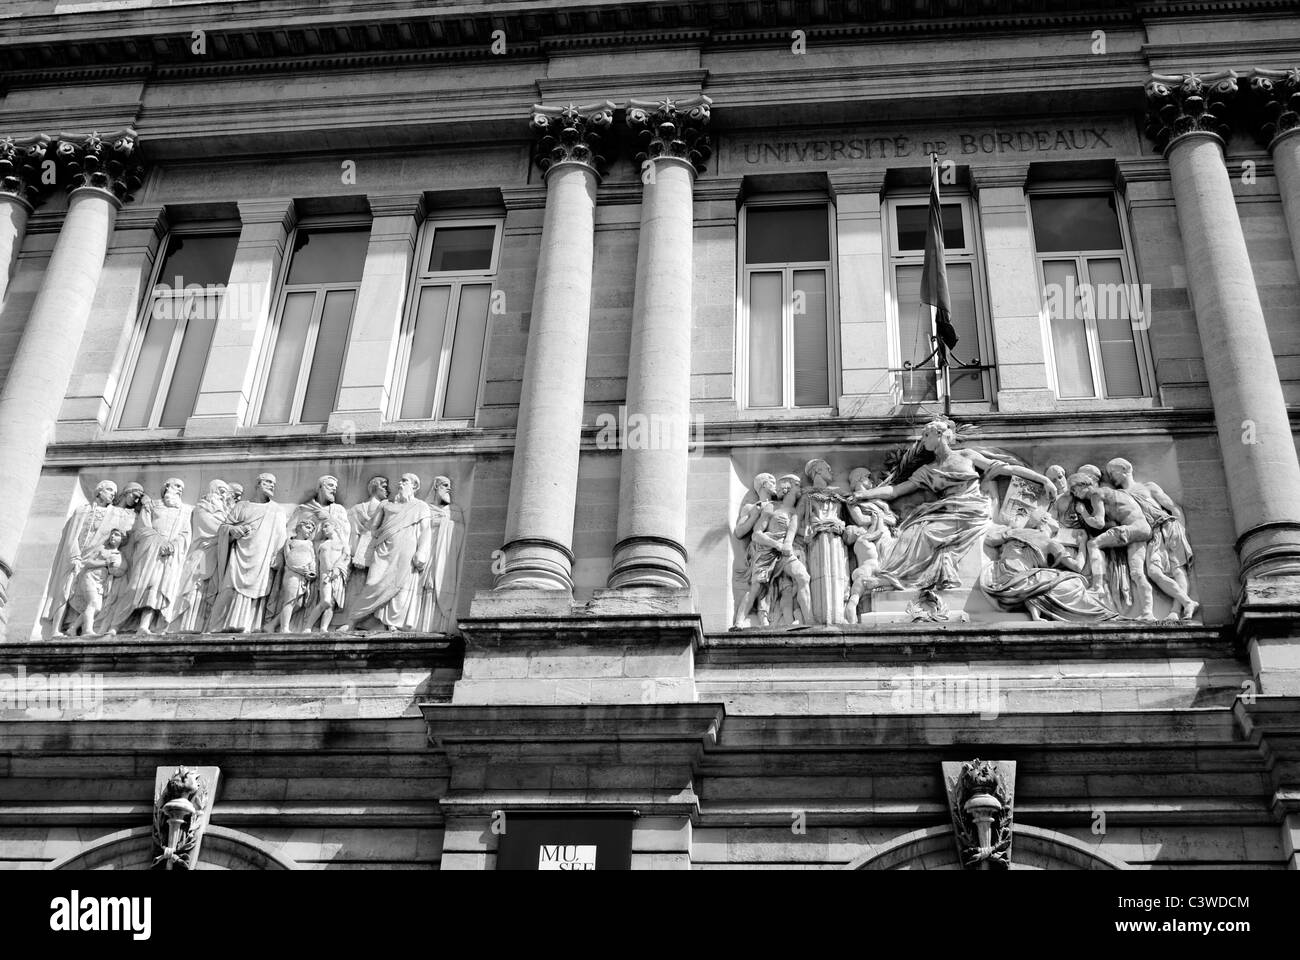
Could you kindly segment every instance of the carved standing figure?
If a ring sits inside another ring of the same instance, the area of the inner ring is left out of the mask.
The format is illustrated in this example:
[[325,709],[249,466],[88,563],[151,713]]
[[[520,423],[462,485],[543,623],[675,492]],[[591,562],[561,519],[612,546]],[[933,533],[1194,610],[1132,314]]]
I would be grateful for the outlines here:
[[847,623],[858,624],[862,598],[876,586],[876,574],[883,558],[893,545],[897,517],[883,500],[862,499],[863,495],[875,485],[867,468],[857,468],[849,474],[854,497],[845,504],[851,523],[846,529],[845,540],[853,549],[854,561],[849,598],[844,612]]
[[[341,535],[341,540],[346,550],[351,538],[349,512],[343,505],[337,502],[338,479],[331,475],[325,475],[318,479],[314,498],[298,505],[289,520],[287,529],[295,531],[300,520],[308,517],[313,521],[316,546],[321,542],[324,523],[327,519]],[[317,594],[320,587],[320,580],[310,583],[306,605],[296,609],[296,617],[316,607],[319,601]],[[294,624],[294,629],[306,631],[307,625],[300,622]]]
[[292,616],[307,604],[311,586],[317,578],[317,567],[315,542],[316,522],[309,514],[297,520],[292,538],[288,540],[282,549],[279,603],[280,607],[279,630],[283,633],[291,632]]
[[845,606],[849,592],[850,574],[844,536],[846,525],[842,517],[843,493],[829,484],[834,474],[826,460],[814,459],[806,463],[805,474],[811,486],[805,487],[799,504],[800,536],[805,545],[806,563],[811,580],[812,616],[815,623],[836,624],[845,622]]
[[348,546],[342,537],[342,533],[331,519],[324,519],[317,534],[320,538],[317,546],[316,567],[317,571],[316,592],[317,603],[306,616],[304,630],[310,630],[319,620],[321,632],[328,631],[334,612],[343,607],[345,600],[345,589],[349,572],[349,559]]
[[275,501],[276,477],[265,472],[257,478],[251,500],[235,502],[218,534],[218,573],[220,586],[207,629],[214,632],[228,631],[247,632],[261,629],[264,622],[275,615],[266,609],[274,588],[274,574],[280,565],[280,552],[287,540],[287,517]]
[[1084,523],[1097,534],[1089,541],[1091,580],[1095,587],[1103,578],[1101,550],[1114,549],[1123,551],[1138,613],[1137,620],[1154,620],[1152,590],[1146,575],[1146,549],[1151,537],[1151,528],[1137,502],[1125,491],[1099,485],[1091,473],[1078,472],[1069,478],[1072,492],[1079,503],[1076,509]]
[[[755,553],[763,548],[752,540],[752,531],[757,521],[766,514],[770,514],[776,506],[777,486],[776,478],[771,473],[759,473],[754,477],[752,487],[755,499],[751,500],[747,497],[741,504],[733,531],[736,538],[745,543],[746,555],[745,569],[737,573],[737,579],[743,586],[742,603],[753,582]],[[760,626],[765,627],[769,625],[769,599],[772,591],[764,584],[757,599],[752,602]],[[738,606],[734,621],[738,626],[743,619],[748,626],[748,610],[743,617]]]
[[155,619],[171,620],[180,593],[182,572],[190,543],[192,506],[182,502],[184,482],[177,478],[169,478],[164,484],[160,498],[144,500],[131,534],[130,568],[125,590],[116,609],[112,630],[121,630],[135,613],[139,613],[138,631],[142,633],[152,633]]
[[370,479],[367,485],[367,499],[349,509],[349,541],[348,546],[351,565],[354,572],[349,576],[346,588],[346,599],[343,605],[346,609],[351,609],[355,600],[365,586],[365,572],[368,566],[369,549],[373,532],[373,521],[382,503],[389,499],[389,484],[386,477],[376,476]]
[[1173,620],[1190,619],[1195,613],[1198,605],[1189,595],[1188,569],[1193,557],[1191,546],[1186,534],[1182,512],[1160,486],[1153,482],[1141,482],[1134,479],[1132,463],[1122,458],[1114,458],[1106,464],[1106,473],[1112,485],[1133,497],[1151,527],[1152,535],[1146,550],[1146,573],[1151,582],[1174,601],[1169,617]]
[[749,613],[763,591],[772,589],[780,579],[787,579],[794,594],[794,603],[798,612],[798,622],[804,625],[812,623],[812,599],[810,593],[810,578],[804,563],[798,538],[799,520],[797,505],[802,492],[800,478],[794,475],[787,475],[778,480],[777,493],[782,499],[769,510],[761,510],[752,527],[750,559],[751,585],[738,606],[734,625],[737,630],[749,627]]
[[415,630],[419,628],[421,579],[430,554],[431,529],[429,505],[416,497],[420,487],[419,477],[407,472],[400,478],[394,500],[382,502],[371,523],[371,541],[366,554],[367,571],[364,585],[347,611],[347,620],[342,630],[352,630],[372,616],[392,630]]
[[168,632],[198,633],[202,631],[206,625],[219,585],[216,578],[218,538],[221,525],[227,521],[231,500],[230,486],[220,479],[209,481],[207,494],[195,504],[191,516],[191,543],[182,569],[180,594]]
[[48,579],[41,619],[50,622],[53,637],[65,636],[66,624],[72,611],[69,605],[73,597],[82,559],[91,551],[103,544],[110,530],[122,528],[123,512],[112,505],[118,489],[114,482],[106,480],[97,484],[91,502],[76,508],[65,523],[62,535]]
[[452,487],[449,477],[439,476],[433,480],[433,493],[430,503],[431,544],[429,560],[421,580],[421,631],[447,634],[456,630],[457,582],[465,529],[463,510],[452,502]]
[[951,421],[941,418],[929,422],[922,431],[919,443],[931,460],[915,468],[903,481],[861,493],[860,498],[892,500],[920,490],[931,492],[939,499],[918,506],[898,526],[897,539],[876,575],[879,583],[895,589],[917,588],[924,593],[962,586],[957,571],[958,563],[986,530],[992,517],[991,499],[980,490],[981,473],[988,479],[1004,474],[1021,477],[1051,488],[1049,479],[1028,468],[994,459],[976,449],[956,449],[956,428]]
[[68,630],[84,636],[94,635],[96,631],[95,619],[106,603],[116,579],[120,579],[126,573],[126,565],[120,549],[126,538],[125,530],[112,529],[102,546],[89,552],[82,557],[73,597],[68,605],[78,613]]

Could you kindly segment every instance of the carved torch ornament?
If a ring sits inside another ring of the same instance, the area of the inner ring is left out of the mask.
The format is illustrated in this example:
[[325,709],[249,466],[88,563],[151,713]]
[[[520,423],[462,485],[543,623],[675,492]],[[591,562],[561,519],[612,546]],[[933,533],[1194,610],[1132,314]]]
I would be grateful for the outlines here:
[[1007,869],[1010,865],[1012,838],[1015,762],[1005,761],[984,761],[977,758],[966,762],[942,764],[959,857],[964,868],[974,870]]
[[206,814],[208,787],[198,771],[181,765],[157,793],[154,804],[153,837],[155,848],[160,851],[154,859],[154,869],[194,870],[194,853]]

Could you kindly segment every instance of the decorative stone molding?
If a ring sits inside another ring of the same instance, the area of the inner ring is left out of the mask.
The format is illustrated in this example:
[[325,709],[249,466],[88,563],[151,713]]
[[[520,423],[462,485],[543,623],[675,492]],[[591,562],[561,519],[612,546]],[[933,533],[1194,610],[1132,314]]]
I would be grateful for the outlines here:
[[672,157],[686,161],[699,173],[703,173],[713,148],[706,132],[711,116],[712,99],[703,94],[683,100],[664,99],[657,101],[630,99],[627,105],[627,124],[636,137],[637,149],[635,160],[640,167],[648,160]]
[[34,208],[39,206],[49,192],[49,185],[42,178],[42,164],[49,154],[50,140],[44,134],[16,140],[11,137],[0,138],[0,195],[14,196]]
[[1269,146],[1278,137],[1300,127],[1300,68],[1293,67],[1287,70],[1253,69],[1249,84],[1250,130],[1262,145]]
[[983,761],[977,758],[966,762],[943,762],[942,769],[960,862],[967,870],[1009,869],[1011,858],[1014,794],[1016,766],[1015,761]]
[[1146,87],[1148,106],[1146,133],[1155,143],[1158,151],[1165,152],[1173,140],[1190,133],[1211,133],[1226,143],[1231,133],[1229,110],[1238,93],[1238,75],[1231,70],[1208,74],[1166,75],[1154,74]]
[[153,869],[194,870],[197,862],[201,840],[215,796],[220,771],[218,767],[189,768],[181,766],[169,774],[170,767],[159,767],[156,771],[152,835],[155,853]]
[[61,133],[57,135],[56,159],[61,180],[68,184],[69,191],[84,187],[94,187],[110,193],[123,202],[133,199],[132,192],[143,183],[144,169],[139,159],[138,138],[133,130],[121,130],[105,135],[95,132],[85,135]]
[[558,163],[574,162],[586,165],[603,177],[609,163],[603,152],[603,141],[612,124],[615,104],[607,100],[581,106],[570,103],[562,107],[549,107],[538,104],[533,107],[531,125],[538,137],[536,163],[545,173]]

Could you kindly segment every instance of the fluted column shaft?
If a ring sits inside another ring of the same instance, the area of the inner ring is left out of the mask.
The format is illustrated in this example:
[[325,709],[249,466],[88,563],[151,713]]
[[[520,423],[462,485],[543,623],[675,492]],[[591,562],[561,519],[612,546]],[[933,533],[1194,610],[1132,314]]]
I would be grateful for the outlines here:
[[694,167],[687,161],[673,156],[648,160],[654,170],[644,187],[634,300],[626,407],[628,428],[622,456],[617,537],[610,587],[648,586],[687,587],[685,546],[690,402],[693,200]]
[[46,448],[62,399],[67,392],[79,346],[85,329],[120,201],[109,191],[96,187],[81,187],[70,193],[67,213],[0,397],[0,498],[5,508],[0,513],[0,578],[7,581],[35,495]]
[[502,568],[496,586],[572,590],[572,543],[582,426],[589,319],[591,303],[597,173],[590,164],[576,161],[563,161],[550,167],[546,176],[547,196],[519,411]]
[[1300,128],[1294,128],[1276,137],[1270,146],[1275,173],[1278,183],[1284,216],[1298,273],[1300,270]]
[[1173,139],[1167,151],[1188,276],[1220,440],[1243,578],[1300,573],[1300,470],[1286,405],[1224,158],[1222,141],[1216,134],[1199,130]]

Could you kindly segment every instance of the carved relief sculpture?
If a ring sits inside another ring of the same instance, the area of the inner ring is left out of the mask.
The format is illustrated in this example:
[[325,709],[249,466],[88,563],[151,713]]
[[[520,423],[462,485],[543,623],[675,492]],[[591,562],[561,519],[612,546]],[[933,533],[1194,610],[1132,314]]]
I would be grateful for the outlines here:
[[845,611],[845,620],[852,625],[858,623],[862,600],[875,588],[878,582],[876,575],[884,556],[892,549],[898,519],[884,500],[866,498],[865,494],[876,485],[875,479],[866,468],[857,468],[850,473],[850,485],[854,493],[845,505],[851,522],[845,532],[845,542],[852,547],[854,560],[849,598]]
[[227,523],[231,500],[231,487],[222,480],[215,479],[209,482],[207,494],[195,504],[191,516],[191,543],[182,569],[180,594],[174,609],[174,618],[168,628],[171,632],[197,633],[203,631],[218,590],[217,569],[218,537],[222,524]]
[[843,623],[845,619],[845,605],[849,594],[850,574],[844,539],[846,525],[842,517],[842,506],[846,495],[830,484],[833,472],[826,460],[814,459],[806,464],[804,472],[811,484],[804,489],[800,504],[800,538],[805,546],[807,571],[811,578],[812,622],[827,624]]
[[316,534],[320,538],[316,548],[316,573],[315,588],[316,604],[309,612],[303,625],[303,631],[310,631],[319,620],[320,631],[328,631],[334,613],[345,605],[345,592],[349,574],[349,555],[347,543],[343,539],[345,531],[340,530],[332,519],[325,518]]
[[[305,518],[313,520],[314,538],[316,546],[322,541],[324,522],[329,519],[334,529],[341,533],[341,542],[347,547],[351,540],[349,514],[345,507],[337,502],[338,480],[335,476],[327,475],[319,478],[315,495],[312,499],[297,506],[287,525],[288,531],[296,530],[300,521]],[[318,592],[321,581],[314,579],[309,584],[308,592],[303,604],[295,608],[295,616],[300,618],[319,604]],[[306,631],[308,625],[294,622],[293,629]],[[281,625],[281,630],[287,632],[290,628]]]
[[1095,589],[1103,584],[1104,570],[1100,550],[1114,549],[1123,553],[1128,581],[1132,586],[1139,620],[1153,620],[1151,586],[1146,575],[1147,544],[1151,539],[1151,528],[1135,499],[1125,491],[1101,486],[1091,472],[1080,471],[1069,478],[1071,490],[1078,504],[1076,509],[1086,526],[1095,533],[1089,542],[1090,579]]
[[155,618],[165,621],[172,619],[174,605],[179,597],[182,572],[191,537],[191,506],[182,502],[184,483],[175,477],[164,482],[160,499],[145,498],[137,515],[131,534],[131,550],[126,588],[115,607],[112,631],[120,630],[129,619],[139,613],[138,632],[151,633]]
[[172,776],[164,782],[155,794],[152,836],[156,853],[153,869],[164,869],[195,870],[200,839],[211,803],[208,783],[198,770],[180,766]]
[[348,511],[349,521],[349,552],[353,572],[349,576],[346,588],[346,606],[351,609],[357,596],[365,587],[365,572],[368,566],[369,549],[373,532],[373,521],[382,503],[389,499],[389,485],[386,477],[377,476],[371,478],[367,485],[367,499],[355,505]]
[[966,870],[1008,869],[1011,861],[1016,763],[1012,761],[991,762],[975,759],[967,762],[944,762],[942,766],[959,858]]
[[1140,482],[1133,478],[1133,465],[1122,457],[1107,462],[1106,473],[1113,487],[1129,494],[1138,505],[1151,529],[1151,538],[1146,547],[1145,572],[1149,580],[1174,602],[1168,619],[1187,620],[1194,616],[1198,605],[1190,598],[1188,570],[1194,556],[1184,528],[1182,512],[1160,486],[1153,482]]
[[371,541],[367,550],[365,583],[352,606],[348,609],[343,630],[351,630],[372,617],[391,630],[418,630],[422,573],[430,558],[431,522],[429,505],[416,497],[420,486],[419,477],[407,472],[399,480],[394,500],[382,502],[371,522]]
[[83,558],[106,541],[109,532],[115,528],[122,529],[123,513],[112,505],[118,489],[114,482],[106,480],[97,485],[91,503],[78,507],[66,521],[47,583],[45,599],[41,619],[50,622],[53,636],[64,636],[77,578]]
[[279,628],[281,632],[291,632],[292,616],[306,608],[311,586],[317,577],[316,550],[315,546],[316,522],[309,514],[298,519],[291,537],[283,547],[280,565],[280,607]]
[[[802,493],[800,478],[796,475],[785,475],[776,482],[775,492],[781,498],[779,502],[764,501],[753,523],[749,556],[750,586],[737,608],[735,627],[743,629],[749,625],[749,613],[765,591],[769,594],[768,603],[794,608],[779,615],[785,623],[814,624],[810,588],[811,579],[804,562],[804,554],[798,538],[800,519],[797,507]],[[755,480],[756,489],[765,476],[761,475]]]
[[419,630],[435,633],[449,633],[455,630],[457,602],[457,581],[465,529],[463,510],[452,502],[451,480],[443,475],[434,479],[432,497],[429,505],[431,530],[429,560],[421,579],[421,620]]
[[96,634],[96,616],[107,605],[117,581],[126,574],[126,564],[121,548],[126,538],[125,531],[114,529],[109,532],[103,545],[82,556],[75,589],[68,605],[78,613],[68,629],[71,633],[89,636]]
[[[754,499],[746,498],[741,504],[733,531],[735,537],[746,545],[746,557],[745,568],[739,573],[744,589],[733,620],[734,628],[748,627],[750,608],[755,608],[759,626],[765,627],[769,625],[768,605],[769,577],[765,576],[755,584],[756,553],[766,549],[763,544],[754,540],[752,534],[755,525],[760,518],[773,511],[777,494],[777,480],[771,473],[760,473],[754,477],[752,486]],[[752,598],[748,596],[752,588],[755,592]]]
[[265,616],[275,614],[266,608],[273,593],[275,572],[280,564],[280,553],[287,539],[287,518],[274,501],[276,477],[266,472],[257,478],[251,501],[241,501],[232,505],[227,523],[222,524],[218,537],[218,572],[220,588],[207,629],[213,632],[229,631],[248,632],[261,629]]

